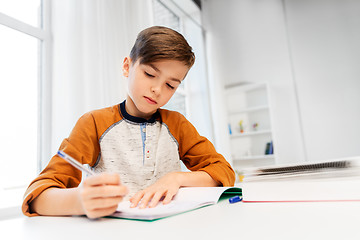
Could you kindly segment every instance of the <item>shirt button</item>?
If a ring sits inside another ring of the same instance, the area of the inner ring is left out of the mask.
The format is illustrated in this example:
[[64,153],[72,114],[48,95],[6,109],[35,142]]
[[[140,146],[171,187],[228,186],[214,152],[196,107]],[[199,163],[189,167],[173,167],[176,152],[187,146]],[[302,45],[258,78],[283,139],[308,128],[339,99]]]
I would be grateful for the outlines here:
[[144,134],[146,131],[146,129],[144,128],[142,130]]

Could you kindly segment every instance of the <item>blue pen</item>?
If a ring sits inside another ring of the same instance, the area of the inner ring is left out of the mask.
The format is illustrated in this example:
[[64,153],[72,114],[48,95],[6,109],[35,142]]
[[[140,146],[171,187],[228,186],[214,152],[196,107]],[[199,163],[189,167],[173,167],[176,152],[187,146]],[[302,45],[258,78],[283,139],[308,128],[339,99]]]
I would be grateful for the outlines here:
[[73,158],[64,152],[60,150],[56,154],[65,160],[69,163],[76,168],[81,171],[83,171],[90,175],[94,175],[95,173],[89,169],[85,167],[79,162],[77,161]]
[[229,203],[235,203],[241,201],[242,201],[242,197],[241,197],[237,195],[237,196],[232,197],[229,199]]

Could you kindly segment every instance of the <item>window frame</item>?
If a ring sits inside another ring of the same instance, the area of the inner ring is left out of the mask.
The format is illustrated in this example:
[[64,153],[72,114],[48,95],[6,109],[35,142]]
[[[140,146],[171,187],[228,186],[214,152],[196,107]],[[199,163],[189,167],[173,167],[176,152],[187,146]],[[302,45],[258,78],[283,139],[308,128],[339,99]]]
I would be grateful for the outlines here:
[[[202,25],[201,16],[201,9],[191,0],[155,0],[167,8],[173,13],[179,17],[180,23],[180,31],[186,38],[186,33],[189,26],[188,23],[190,22],[201,30],[201,34],[203,35],[202,42],[204,49],[204,71],[204,75],[206,83],[205,90],[207,92],[205,97],[208,102],[207,111],[209,115],[209,127],[205,131],[203,135],[208,138],[212,142],[214,142],[215,133],[214,130],[214,123],[212,118],[213,114],[211,104],[210,89],[210,85],[209,81],[206,51],[206,38],[205,40],[206,31]],[[186,118],[191,121],[195,120],[194,119],[194,114],[191,102],[191,98],[194,97],[190,84],[185,83],[183,89],[178,88],[175,94],[179,94],[185,97]],[[202,134],[198,128],[197,128],[200,134]],[[196,119],[194,122],[196,126]]]
[[[153,3],[156,2],[161,5],[173,14],[177,16],[179,19],[179,29],[178,29],[180,33],[183,32],[183,19],[185,15],[184,13],[179,10],[177,6],[172,3],[168,1],[158,0],[153,0]],[[179,95],[185,98],[185,112],[183,113],[185,117],[188,115],[190,109],[189,104],[189,94],[188,83],[187,85],[185,80],[184,82],[182,82],[181,86],[177,88],[176,93],[175,91],[174,96]],[[167,105],[165,105],[164,108],[167,109]],[[154,9],[153,9],[152,8],[152,13],[154,13]],[[154,4],[151,5],[154,8]],[[155,19],[155,17],[152,18]]]
[[[203,30],[203,28],[201,24],[201,19],[193,18],[190,13],[192,12],[196,12],[200,13],[200,9],[196,6],[195,7],[195,3],[192,3],[191,0],[186,1],[182,0],[153,0],[156,1],[162,5],[178,17],[179,17],[179,28],[180,33],[184,33],[184,19],[187,18],[189,19],[197,25]],[[178,88],[175,93],[175,95],[180,95],[184,97],[185,99],[185,117],[187,117],[191,115],[190,110],[190,93],[189,84],[184,83],[183,82],[184,86],[183,88]]]
[[[51,59],[52,59],[51,50],[52,45],[51,38],[51,15],[50,11],[51,7],[51,2],[48,0],[42,0],[40,3],[39,26],[36,27],[0,12],[0,24],[18,32],[29,35],[35,38],[39,41],[38,46],[38,85],[38,97],[37,101],[38,105],[37,139],[38,143],[36,164],[38,173],[43,169],[43,163],[50,157],[51,117],[51,64],[52,66]],[[21,200],[25,190],[25,187],[23,188],[0,189],[2,200],[0,206],[1,219],[22,215],[21,214],[20,208],[21,204]]]

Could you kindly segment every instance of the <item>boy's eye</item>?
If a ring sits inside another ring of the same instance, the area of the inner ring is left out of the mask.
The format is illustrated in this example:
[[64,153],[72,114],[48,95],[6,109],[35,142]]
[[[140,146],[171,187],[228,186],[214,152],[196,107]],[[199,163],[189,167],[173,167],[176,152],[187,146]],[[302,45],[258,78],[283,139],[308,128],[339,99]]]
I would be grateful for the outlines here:
[[169,88],[174,89],[174,86],[173,86],[168,83],[166,83]]
[[149,77],[154,77],[154,76],[146,72],[144,73]]

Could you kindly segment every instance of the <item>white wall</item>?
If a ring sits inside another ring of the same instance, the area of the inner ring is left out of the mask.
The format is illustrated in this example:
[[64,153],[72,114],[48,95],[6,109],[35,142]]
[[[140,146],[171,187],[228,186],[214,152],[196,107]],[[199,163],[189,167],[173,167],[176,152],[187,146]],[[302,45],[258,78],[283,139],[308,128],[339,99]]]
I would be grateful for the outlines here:
[[226,0],[222,1],[212,0],[204,0],[203,5],[203,21],[207,34],[207,46],[209,54],[209,69],[212,85],[213,106],[215,129],[216,147],[229,158],[229,145],[226,114],[222,90],[224,85],[236,82],[269,82],[270,95],[273,115],[274,137],[275,152],[279,162],[291,162],[304,161],[304,152],[302,142],[297,104],[294,92],[294,86],[286,35],[283,10],[281,0]]
[[[214,97],[213,106],[217,114],[224,106],[221,100],[223,93],[219,88],[227,84],[237,82],[269,82],[274,130],[274,144],[278,163],[308,161],[360,155],[360,115],[360,43],[360,2],[348,0],[256,0],[203,0],[203,20],[207,33],[210,73]],[[231,151],[224,145],[228,145],[226,126],[227,122],[225,110],[220,111],[223,117],[214,116],[216,142],[220,150]]]
[[335,158],[360,155],[360,42],[360,1],[348,0],[286,0],[285,2],[291,49],[302,120],[305,141],[308,159],[313,160]]

